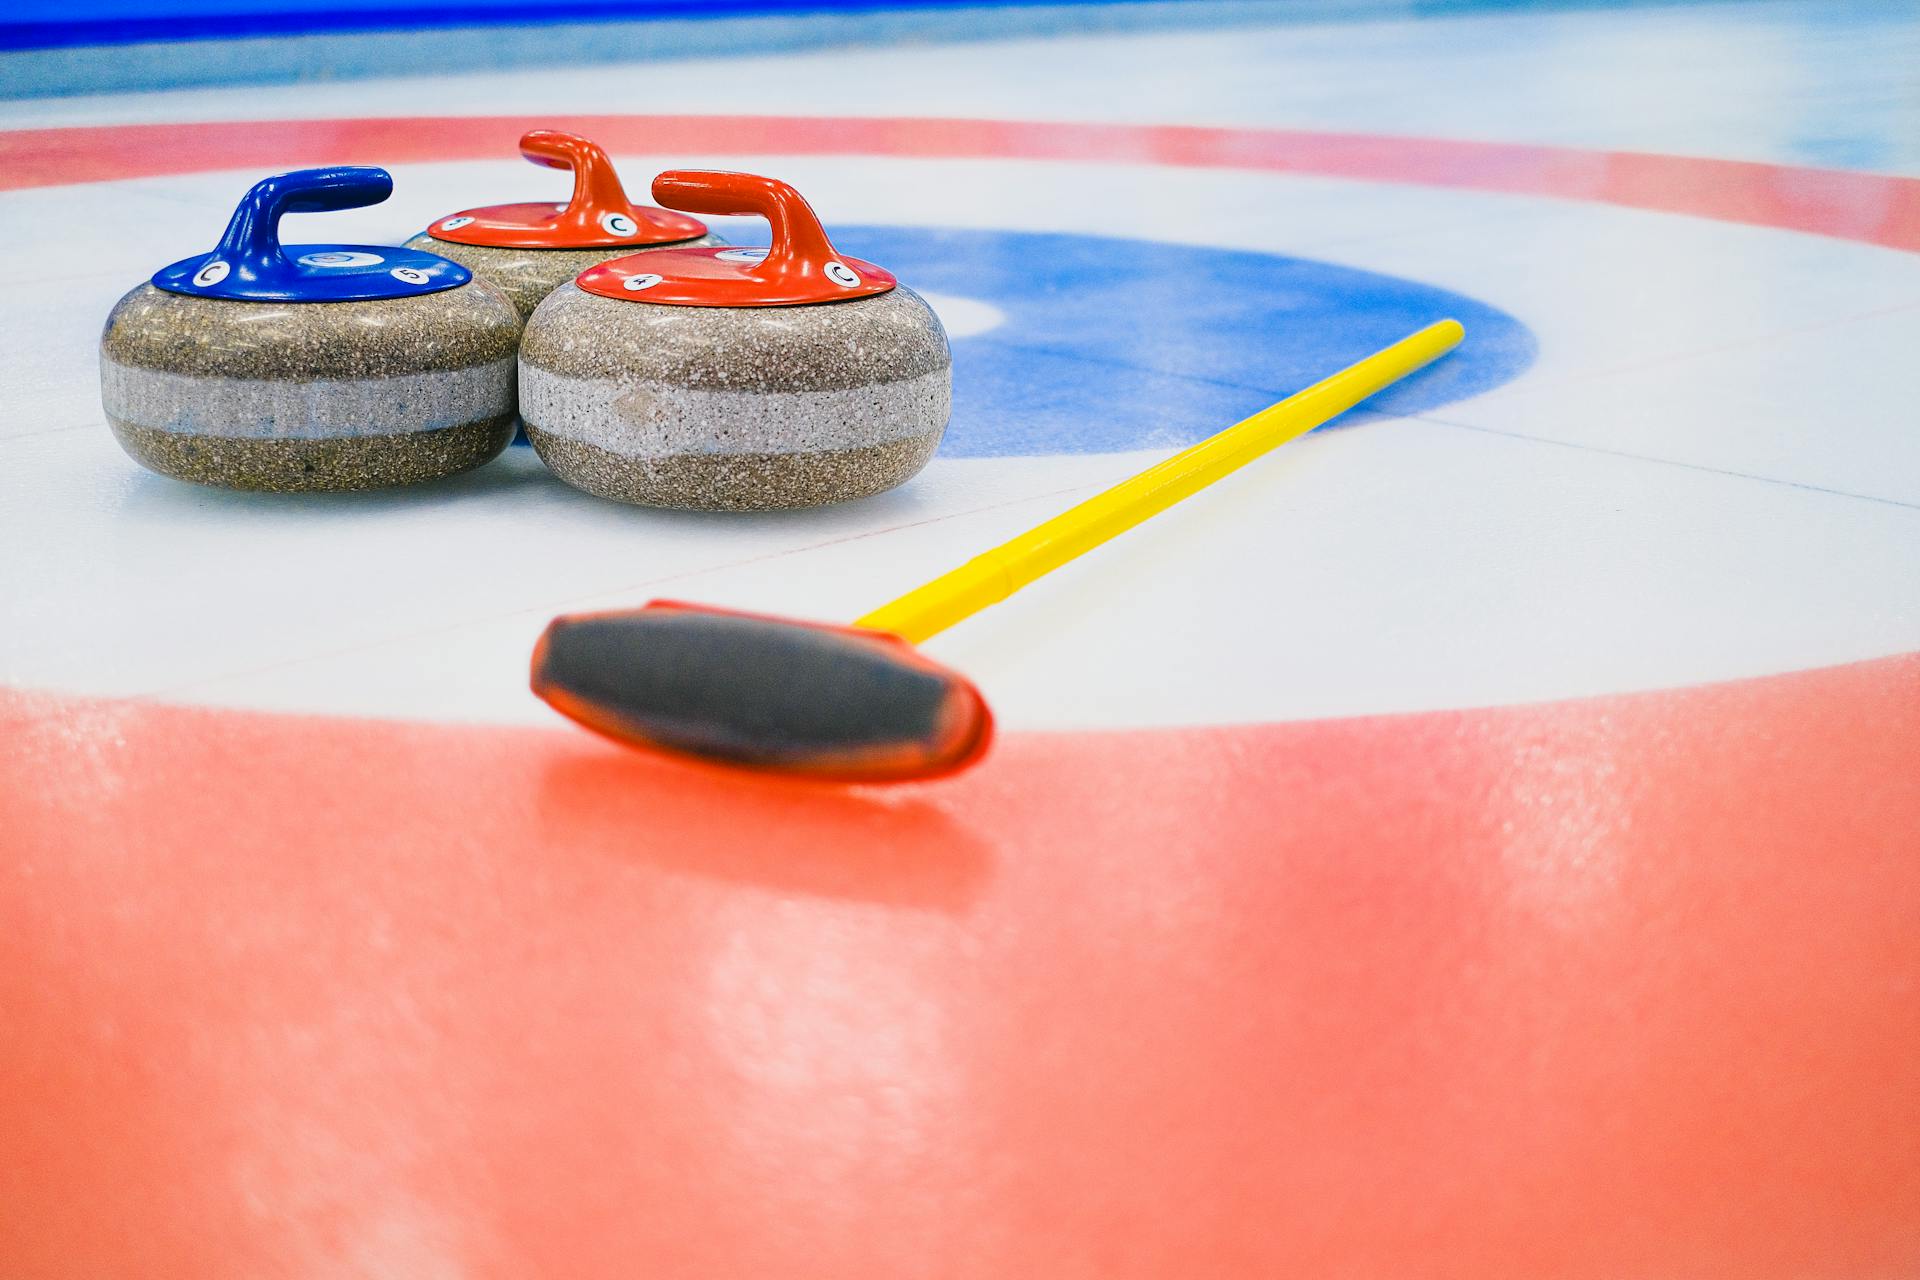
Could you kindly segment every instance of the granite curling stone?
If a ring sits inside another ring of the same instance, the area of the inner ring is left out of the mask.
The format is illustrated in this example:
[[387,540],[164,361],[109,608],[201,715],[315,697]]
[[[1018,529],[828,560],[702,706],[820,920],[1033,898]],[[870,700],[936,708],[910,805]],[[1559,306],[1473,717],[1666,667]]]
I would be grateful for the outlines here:
[[884,269],[837,254],[808,203],[790,185],[755,175],[677,170],[658,177],[652,193],[662,204],[714,215],[759,214],[771,224],[769,249],[695,248],[653,250],[593,267],[543,301],[526,328],[521,349],[521,413],[529,439],[546,464],[567,483],[602,497],[648,506],[704,510],[766,510],[810,507],[864,497],[899,485],[923,468],[941,441],[951,410],[951,359],[945,331],[929,306]]
[[388,246],[280,244],[277,227],[283,213],[347,209],[379,203],[391,194],[392,178],[381,168],[341,167],[297,171],[263,179],[246,194],[215,250],[165,267],[121,299],[108,318],[101,342],[103,406],[115,436],[136,462],[165,475],[218,487],[277,492],[360,490],[421,482],[474,468],[500,454],[513,435],[518,314],[506,296],[456,264],[430,254]]
[[509,295],[524,321],[549,294],[589,267],[651,247],[723,244],[700,220],[682,213],[629,202],[612,163],[603,150],[588,139],[560,131],[534,129],[520,139],[521,154],[537,164],[573,171],[574,189],[567,204],[521,203],[470,209],[447,216],[407,242],[407,247],[439,254],[465,266]]

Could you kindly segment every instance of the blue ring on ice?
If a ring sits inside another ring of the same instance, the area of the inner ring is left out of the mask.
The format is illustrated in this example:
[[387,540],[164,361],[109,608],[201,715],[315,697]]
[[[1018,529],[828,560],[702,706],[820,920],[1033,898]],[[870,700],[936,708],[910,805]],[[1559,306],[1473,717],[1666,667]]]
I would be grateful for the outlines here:
[[1436,320],[1453,315],[1468,334],[1453,354],[1369,402],[1369,408],[1404,416],[1494,389],[1526,370],[1538,351],[1533,333],[1513,315],[1449,289],[1323,262],[1260,252],[1076,234],[884,226],[834,226],[829,231],[839,250],[881,264],[917,290],[985,301],[1005,312],[1005,321],[987,331],[954,339],[954,414],[940,453],[954,457],[1024,456],[1163,448],[1190,444]]

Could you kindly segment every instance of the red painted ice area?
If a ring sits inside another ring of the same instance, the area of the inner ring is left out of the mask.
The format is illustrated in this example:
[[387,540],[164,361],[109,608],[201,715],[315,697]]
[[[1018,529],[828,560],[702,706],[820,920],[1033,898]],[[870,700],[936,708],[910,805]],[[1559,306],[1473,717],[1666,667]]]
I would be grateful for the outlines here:
[[650,763],[573,733],[329,720],[8,694],[0,705],[0,1121],[0,1254],[23,1275],[644,1275],[663,1276],[1730,1275],[1905,1274],[1920,1257],[1920,945],[1911,926],[1920,910],[1920,656],[1745,682],[1547,706],[1208,731],[1014,736],[969,777],[905,793],[824,789]]
[[740,154],[762,153],[1066,160],[1265,170],[1567,198],[1816,233],[1920,251],[1920,178],[1715,159],[1535,145],[1249,128],[856,117],[610,115],[565,117],[445,117],[181,123],[40,129],[0,133],[0,190],[212,170],[329,163],[399,163],[498,158],[530,127],[557,128],[590,136],[610,151]]

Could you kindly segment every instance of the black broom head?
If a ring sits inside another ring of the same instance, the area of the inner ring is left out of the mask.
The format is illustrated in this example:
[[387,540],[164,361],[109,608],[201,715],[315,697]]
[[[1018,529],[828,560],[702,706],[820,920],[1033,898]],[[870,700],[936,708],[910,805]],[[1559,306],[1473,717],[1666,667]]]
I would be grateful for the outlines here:
[[533,692],[573,720],[622,743],[735,766],[849,781],[897,781],[938,776],[969,766],[984,753],[991,737],[992,715],[973,684],[890,634],[656,600],[642,609],[561,617],[549,624],[532,657]]

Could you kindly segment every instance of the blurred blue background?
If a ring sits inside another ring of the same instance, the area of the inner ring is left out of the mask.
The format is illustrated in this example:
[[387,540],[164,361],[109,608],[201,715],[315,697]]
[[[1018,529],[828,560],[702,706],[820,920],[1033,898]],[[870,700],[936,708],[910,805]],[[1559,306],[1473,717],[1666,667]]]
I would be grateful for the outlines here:
[[1679,0],[0,0],[0,98],[313,80],[521,66],[579,64],[797,50],[858,44],[986,39],[1164,28],[1407,18],[1490,11],[1661,7]]

